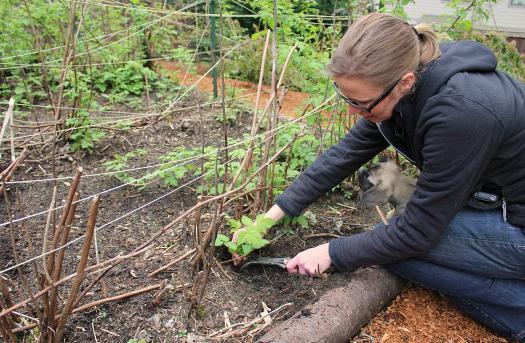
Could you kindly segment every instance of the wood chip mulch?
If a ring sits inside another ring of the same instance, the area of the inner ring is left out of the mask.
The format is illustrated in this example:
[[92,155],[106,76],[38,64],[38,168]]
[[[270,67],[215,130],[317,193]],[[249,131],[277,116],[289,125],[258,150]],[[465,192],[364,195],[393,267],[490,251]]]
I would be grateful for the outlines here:
[[360,334],[351,341],[356,342],[407,343],[434,342],[476,342],[485,343],[508,342],[507,340],[493,333],[460,312],[450,301],[436,293],[415,286],[406,289],[395,299],[391,305],[377,315],[367,326],[362,329]]

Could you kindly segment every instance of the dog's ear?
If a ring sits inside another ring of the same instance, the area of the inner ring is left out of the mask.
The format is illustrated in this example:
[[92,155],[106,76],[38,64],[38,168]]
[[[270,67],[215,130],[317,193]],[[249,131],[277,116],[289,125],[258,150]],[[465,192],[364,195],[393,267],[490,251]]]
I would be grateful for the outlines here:
[[388,187],[383,187],[380,180],[376,185],[364,192],[362,198],[363,202],[369,205],[373,205],[377,204],[384,203],[389,199],[391,191],[389,191]]

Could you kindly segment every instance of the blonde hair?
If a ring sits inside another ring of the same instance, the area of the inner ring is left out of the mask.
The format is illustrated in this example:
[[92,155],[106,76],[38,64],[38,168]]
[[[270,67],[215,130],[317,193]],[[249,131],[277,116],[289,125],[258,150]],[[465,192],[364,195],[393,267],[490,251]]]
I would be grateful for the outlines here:
[[361,18],[353,24],[344,35],[332,57],[327,69],[328,73],[332,76],[362,77],[378,87],[385,87],[394,82],[408,72],[416,72],[433,60],[439,57],[441,53],[439,48],[437,35],[429,26],[422,24],[413,27],[401,19],[382,13],[373,13]]

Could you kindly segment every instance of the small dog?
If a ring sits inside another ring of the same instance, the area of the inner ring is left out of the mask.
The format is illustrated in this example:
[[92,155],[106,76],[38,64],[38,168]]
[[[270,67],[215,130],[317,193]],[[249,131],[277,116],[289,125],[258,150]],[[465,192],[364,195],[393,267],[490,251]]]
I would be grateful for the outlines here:
[[393,161],[387,161],[372,165],[368,169],[363,167],[359,169],[357,173],[359,186],[363,191],[362,199],[365,204],[370,205],[382,204],[388,202],[394,207],[394,210],[389,212],[387,216],[389,218],[393,216],[401,214],[405,209],[410,197],[414,191],[416,186],[416,179],[402,174],[398,166]]

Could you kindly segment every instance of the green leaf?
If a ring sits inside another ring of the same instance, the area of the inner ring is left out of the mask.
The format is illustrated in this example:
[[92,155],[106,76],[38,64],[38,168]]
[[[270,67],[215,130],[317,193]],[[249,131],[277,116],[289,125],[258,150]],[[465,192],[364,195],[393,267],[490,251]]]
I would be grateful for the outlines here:
[[229,226],[232,228],[232,232],[233,232],[241,228],[242,225],[241,222],[233,219],[229,219],[228,222]]
[[269,244],[269,241],[265,239],[261,238],[252,244],[252,247],[255,249],[259,249]]
[[308,228],[309,226],[307,219],[304,216],[300,216],[296,218],[298,224],[300,225],[304,228]]
[[249,245],[244,244],[244,245],[241,246],[241,250],[240,253],[242,256],[246,256],[251,253],[254,249]]
[[225,242],[224,245],[228,248],[229,252],[233,254],[235,252],[237,252],[238,247],[236,243],[229,241],[230,242]]
[[224,245],[228,242],[230,242],[230,238],[227,236],[223,234],[217,234],[217,236],[215,242],[215,246],[220,246]]
[[241,219],[241,223],[244,225],[248,225],[252,224],[252,220],[248,217],[244,215],[243,215]]
[[256,222],[257,226],[261,226],[265,228],[266,229],[271,228],[276,222],[276,221],[270,218],[265,216],[264,214],[257,215]]

